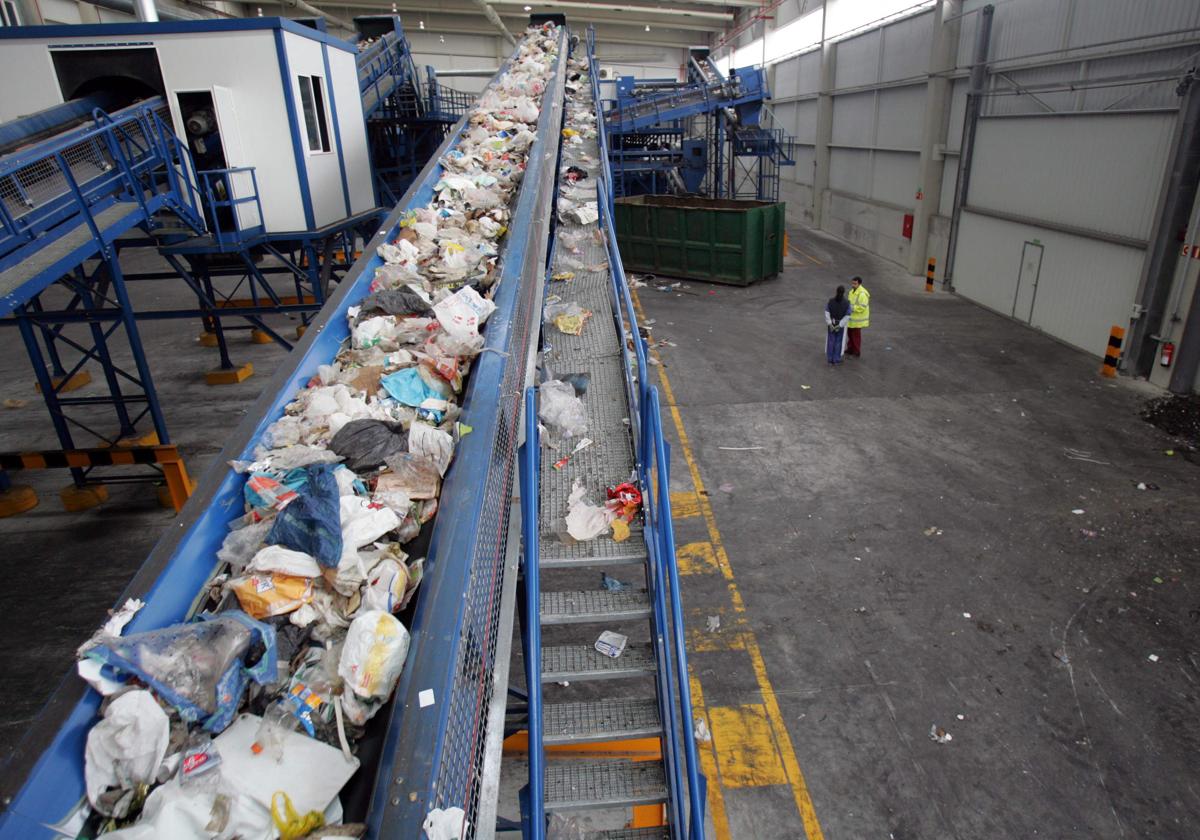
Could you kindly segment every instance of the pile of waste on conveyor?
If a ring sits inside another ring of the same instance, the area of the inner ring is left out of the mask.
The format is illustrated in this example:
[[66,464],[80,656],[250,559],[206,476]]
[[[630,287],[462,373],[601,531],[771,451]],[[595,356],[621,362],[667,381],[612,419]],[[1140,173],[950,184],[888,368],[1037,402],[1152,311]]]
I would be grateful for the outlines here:
[[[432,203],[405,215],[398,238],[378,248],[383,260],[364,299],[349,309],[350,339],[267,430],[251,462],[231,465],[246,476],[244,510],[232,519],[199,621],[122,637],[121,630],[142,604],[132,600],[81,649],[80,673],[106,697],[86,747],[86,788],[97,830],[119,838],[318,837],[343,820],[339,792],[359,766],[355,743],[397,685],[409,645],[409,633],[396,615],[411,601],[422,577],[423,553],[442,483],[459,438],[470,431],[459,420],[464,377],[484,343],[480,328],[494,308],[490,298],[497,276],[498,243],[507,229],[557,50],[556,26],[529,29],[507,73],[483,94],[456,149],[447,154]],[[457,833],[462,816],[432,811],[431,832],[441,819]],[[361,826],[328,833],[359,837]]]

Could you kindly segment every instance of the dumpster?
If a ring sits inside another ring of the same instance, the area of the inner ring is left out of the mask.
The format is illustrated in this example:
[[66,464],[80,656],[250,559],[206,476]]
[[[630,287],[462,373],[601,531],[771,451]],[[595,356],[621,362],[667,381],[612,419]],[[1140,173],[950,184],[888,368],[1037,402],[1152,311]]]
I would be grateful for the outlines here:
[[785,203],[748,200],[715,199],[658,195],[641,195],[616,199],[614,210],[615,230],[625,270],[744,286],[777,273],[782,269],[783,255]]

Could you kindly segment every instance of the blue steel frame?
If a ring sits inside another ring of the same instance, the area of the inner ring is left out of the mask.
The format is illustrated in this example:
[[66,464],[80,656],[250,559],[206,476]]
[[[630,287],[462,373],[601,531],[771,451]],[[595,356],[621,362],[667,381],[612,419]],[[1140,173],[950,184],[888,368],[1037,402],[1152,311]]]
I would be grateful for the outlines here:
[[[456,460],[447,476],[413,624],[410,654],[392,705],[379,714],[387,716],[387,732],[368,819],[371,836],[415,837],[436,793],[435,786],[456,664],[455,647],[462,647],[463,582],[469,570],[470,546],[477,536],[479,508],[499,421],[495,391],[510,364],[508,349],[516,350],[513,314],[527,261],[538,257],[527,248],[536,226],[533,210],[544,166],[539,164],[545,142],[557,142],[557,131],[548,126],[551,108],[544,108],[505,248],[494,313],[486,330],[485,350],[476,362],[464,402],[463,421],[475,428],[459,445]],[[232,519],[242,508],[244,477],[227,469],[226,461],[249,458],[267,428],[348,338],[347,310],[364,296],[381,262],[376,247],[396,236],[404,212],[430,203],[442,171],[438,159],[459,142],[461,123],[412,186],[272,380],[207,472],[171,530],[162,538],[120,598],[141,597],[147,604],[125,628],[129,634],[171,625],[192,618],[200,590],[220,565],[215,559]],[[57,836],[48,824],[68,817],[83,799],[83,758],[86,736],[98,713],[100,696],[80,681],[71,669],[0,774],[0,798],[9,804],[0,818],[0,837],[35,840]],[[418,693],[433,686],[436,703],[427,709],[419,707]],[[562,30],[559,61],[565,60],[566,30]],[[511,58],[496,76],[507,71]]]

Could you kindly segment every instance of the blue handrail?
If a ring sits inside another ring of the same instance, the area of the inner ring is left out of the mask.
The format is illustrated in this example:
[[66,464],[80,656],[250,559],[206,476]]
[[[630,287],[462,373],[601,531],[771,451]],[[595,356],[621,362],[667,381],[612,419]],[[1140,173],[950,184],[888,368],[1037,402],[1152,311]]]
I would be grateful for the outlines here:
[[[93,215],[120,198],[137,202],[147,216],[150,212],[149,198],[178,207],[189,224],[202,224],[194,210],[195,194],[184,195],[177,189],[177,167],[187,173],[191,157],[154,111],[163,105],[158,98],[121,110],[115,116],[96,110],[93,124],[69,131],[34,146],[0,159],[0,183],[21,200],[22,210],[13,210],[0,203],[0,254],[8,255],[64,223],[82,217],[96,235]],[[77,178],[72,166],[94,167],[95,174]],[[170,189],[164,195],[157,185],[164,174]]]
[[545,827],[544,808],[544,750],[542,740],[542,687],[541,682],[539,510],[540,443],[536,396],[537,388],[531,386],[524,393],[525,440],[519,456],[521,471],[520,479],[525,597],[524,656],[529,715],[528,730],[528,750],[530,782],[527,795],[527,812],[529,820],[525,836],[531,840],[543,840]]
[[[264,230],[264,220],[254,167],[230,167],[225,169],[203,170],[197,173],[202,182],[207,205],[209,209],[212,234],[219,245],[240,244],[247,238]],[[251,181],[251,195],[235,196],[233,175],[249,173]],[[238,206],[250,203],[255,204],[258,224],[242,226]],[[229,208],[233,226],[229,228],[222,224],[218,210],[222,208]],[[214,184],[224,184],[225,198],[219,198],[214,188]]]

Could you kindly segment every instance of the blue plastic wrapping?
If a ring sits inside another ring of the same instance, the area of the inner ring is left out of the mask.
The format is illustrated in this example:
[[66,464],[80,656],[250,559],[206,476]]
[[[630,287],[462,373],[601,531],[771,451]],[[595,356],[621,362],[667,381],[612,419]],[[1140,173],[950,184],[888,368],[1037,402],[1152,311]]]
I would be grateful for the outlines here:
[[343,546],[340,516],[340,492],[334,473],[335,467],[327,463],[304,468],[309,479],[297,498],[280,511],[266,538],[266,544],[279,545],[308,554],[316,559],[323,568],[336,568],[340,562]]
[[[85,656],[98,661],[118,673],[137,677],[163,699],[175,707],[184,721],[202,723],[205,729],[213,733],[223,731],[234,718],[249,679],[262,684],[277,678],[277,660],[274,628],[251,618],[241,611],[232,610],[215,615],[202,615],[202,621],[177,625],[123,637],[111,637],[86,651]],[[259,642],[265,650],[254,666],[245,666],[245,655]]]

